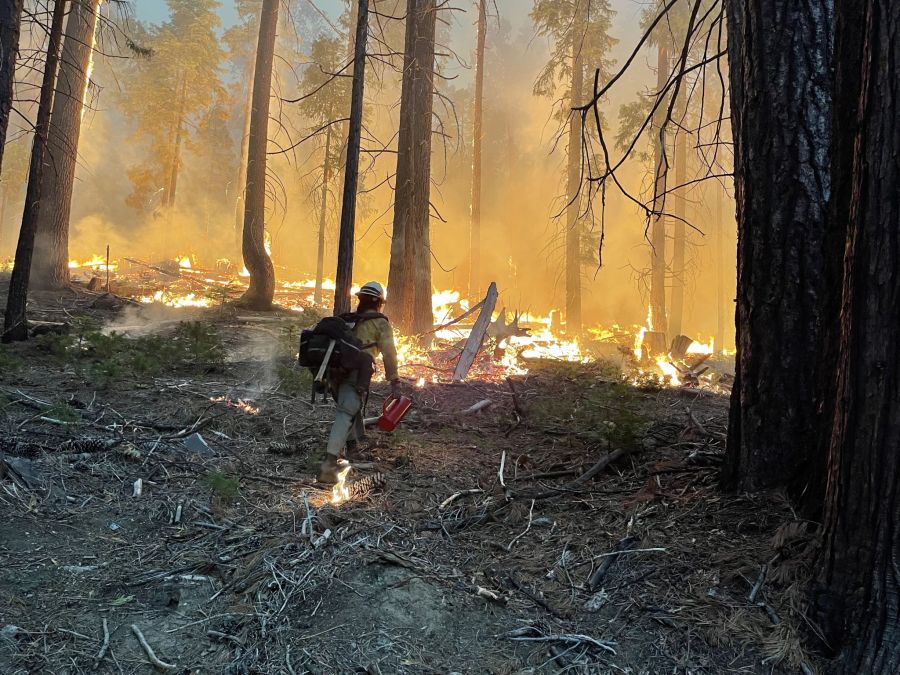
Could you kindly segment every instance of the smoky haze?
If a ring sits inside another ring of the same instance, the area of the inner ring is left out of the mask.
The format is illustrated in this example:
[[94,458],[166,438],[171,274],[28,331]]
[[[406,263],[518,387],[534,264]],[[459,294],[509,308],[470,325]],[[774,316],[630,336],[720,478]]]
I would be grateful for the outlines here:
[[[153,56],[144,64],[111,39],[94,67],[91,108],[85,112],[72,213],[71,258],[85,259],[111,248],[113,258],[129,256],[151,263],[193,253],[199,266],[212,267],[223,257],[240,263],[235,244],[235,205],[247,83],[247,55],[252,39],[235,49],[223,43],[224,58],[216,65],[221,89],[211,104],[187,120],[174,213],[163,217],[157,190],[135,208],[133,168],[153,160],[153,146],[133,118],[122,114],[122,100],[147,95],[128,85],[136,67],[153,67]],[[529,16],[531,1],[498,2],[501,15],[488,20],[484,110],[483,279],[497,281],[504,307],[544,314],[565,305],[563,241],[567,142],[556,103],[565,93],[543,98],[531,93],[537,76],[550,55],[552,44],[537,35]],[[431,239],[435,290],[466,290],[472,162],[472,74],[475,12],[468,0],[455,0],[467,12],[445,12],[447,23],[439,33],[442,53],[434,141]],[[267,225],[279,282],[313,277],[316,267],[316,234],[320,213],[323,134],[314,135],[289,152],[278,153],[311,133],[313,125],[301,104],[273,102],[270,129],[270,177]],[[648,306],[646,217],[636,205],[610,189],[603,212],[605,231],[602,268],[597,257],[601,211],[599,195],[593,201],[593,223],[584,248],[594,250],[582,267],[585,326],[644,324]],[[389,259],[400,77],[397,58],[391,67],[372,58],[367,78],[362,188],[359,203],[354,280],[387,279]],[[717,204],[717,185],[712,181],[687,190],[687,219],[701,231],[689,234],[686,278],[685,333],[707,340],[716,330],[718,290],[724,286],[730,317],[734,283],[734,207],[730,192]],[[306,2],[288,2],[280,22],[274,95],[284,100],[306,95],[302,79],[315,41],[323,36],[347,42],[333,30],[346,28],[337,2],[322,2],[327,21]],[[655,86],[654,51],[645,47],[632,68],[600,105],[610,139],[618,132],[619,108]],[[619,41],[611,52],[615,71],[635,46],[644,3],[616,0],[612,33]],[[648,138],[619,175],[628,188],[645,199],[650,198],[653,171]],[[338,173],[327,195],[326,277],[334,277],[341,180]],[[140,21],[165,21],[162,2],[142,3],[126,30],[145,37]],[[9,197],[1,246],[8,255],[22,202]],[[402,47],[402,25],[385,21],[386,41]],[[229,6],[217,31],[221,35],[240,20]],[[732,345],[733,321],[728,317],[726,346]]]

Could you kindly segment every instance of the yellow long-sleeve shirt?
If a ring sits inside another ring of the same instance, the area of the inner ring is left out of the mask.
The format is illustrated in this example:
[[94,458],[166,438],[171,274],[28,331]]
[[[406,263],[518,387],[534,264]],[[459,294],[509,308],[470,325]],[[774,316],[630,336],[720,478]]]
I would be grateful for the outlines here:
[[376,358],[381,355],[384,362],[385,376],[388,381],[398,380],[398,360],[392,327],[386,318],[378,317],[359,321],[352,332],[367,347],[366,351]]

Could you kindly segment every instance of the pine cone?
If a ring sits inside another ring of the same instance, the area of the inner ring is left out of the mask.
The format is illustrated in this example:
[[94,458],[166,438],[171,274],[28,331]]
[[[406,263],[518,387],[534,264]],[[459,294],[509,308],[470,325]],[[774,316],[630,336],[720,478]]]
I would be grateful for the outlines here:
[[87,453],[102,452],[110,449],[116,446],[120,442],[93,437],[85,438],[69,439],[58,446],[58,451],[65,453]]
[[295,454],[295,448],[288,443],[278,442],[272,442],[268,448],[268,452],[278,455],[286,455]]
[[348,488],[352,498],[360,498],[375,490],[384,486],[386,482],[386,476],[379,472],[360,479],[351,483]]
[[33,459],[39,457],[42,451],[42,447],[38,444],[23,441],[15,437],[4,437],[0,439],[0,453],[4,453],[13,456]]

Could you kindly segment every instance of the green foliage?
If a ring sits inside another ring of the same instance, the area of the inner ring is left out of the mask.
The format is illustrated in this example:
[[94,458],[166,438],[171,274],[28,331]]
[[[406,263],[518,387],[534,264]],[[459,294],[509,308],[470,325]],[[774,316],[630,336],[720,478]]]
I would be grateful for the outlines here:
[[5,374],[10,373],[18,369],[20,365],[20,359],[14,356],[6,346],[0,346],[0,374]]
[[297,366],[293,367],[289,367],[284,365],[277,366],[277,376],[279,380],[279,390],[283,393],[290,396],[298,396],[303,395],[308,396],[312,385],[312,376],[308,369]]
[[94,329],[91,322],[76,322],[70,334],[41,336],[39,346],[63,362],[71,362],[86,379],[96,386],[105,387],[117,381],[128,378],[154,376],[164,371],[217,367],[224,361],[224,349],[218,334],[212,325],[201,322],[181,322],[171,334],[142,336],[132,338],[116,332],[104,333]]
[[184,364],[190,364],[221,365],[224,360],[224,348],[215,327],[210,324],[202,322],[181,322],[176,329],[173,343],[174,355],[174,361]]
[[171,16],[164,24],[138,28],[135,40],[153,51],[148,58],[129,60],[127,77],[123,78],[124,90],[120,97],[120,109],[133,125],[133,137],[144,151],[144,160],[128,169],[134,190],[126,202],[140,211],[151,211],[156,201],[155,195],[166,188],[174,164],[180,162],[180,157],[173,156],[175,131],[180,128],[189,145],[193,134],[217,103],[225,97],[226,93],[221,81],[221,70],[225,55],[220,46],[220,3],[216,0],[166,0]]
[[221,471],[211,471],[203,476],[203,482],[214,498],[225,501],[229,501],[237,497],[239,493],[239,481],[229,476],[225,473]]
[[65,402],[61,402],[53,405],[42,412],[42,416],[58,420],[63,422],[74,423],[80,421],[81,417],[80,412]]
[[[616,138],[616,148],[624,153],[628,150],[641,127],[647,119],[652,109],[653,102],[649,96],[640,96],[637,100],[621,105],[619,112],[619,123]],[[646,161],[650,158],[649,148],[638,143],[632,156],[641,161]],[[645,129],[645,133],[650,130],[649,124]]]
[[[599,69],[601,80],[608,79],[613,63],[608,55],[610,50],[618,41],[609,34],[615,12],[610,5],[609,0],[535,0],[530,16],[538,34],[552,41],[550,59],[539,75],[534,86],[534,94],[541,96],[557,96],[560,88],[571,89],[574,49],[580,49],[584,71],[584,83],[592,81],[594,72]],[[569,100],[561,108],[567,117],[569,113]],[[583,99],[583,92],[574,92],[579,100]]]
[[[300,103],[299,107],[312,127],[318,128],[327,123],[343,117],[349,109],[352,83],[351,78],[340,76],[345,65],[348,59],[346,42],[342,39],[321,37],[312,43],[309,56],[310,64],[304,69],[299,89],[307,96]],[[340,155],[337,151],[334,159],[339,159]]]
[[564,383],[562,387],[528,406],[529,423],[542,427],[571,430],[583,439],[602,443],[610,449],[633,447],[640,439],[648,422],[640,412],[635,388],[627,383],[613,364],[603,362],[586,366],[579,364],[558,363],[543,367],[538,370],[551,383]]

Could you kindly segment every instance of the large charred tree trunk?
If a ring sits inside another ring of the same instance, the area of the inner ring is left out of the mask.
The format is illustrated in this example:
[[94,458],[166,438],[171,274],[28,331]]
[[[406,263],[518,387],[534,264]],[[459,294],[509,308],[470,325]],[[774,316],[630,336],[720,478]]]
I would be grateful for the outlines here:
[[2,165],[7,130],[13,100],[16,58],[18,47],[23,0],[12,0],[12,1],[0,3],[0,169]]
[[59,52],[66,4],[65,0],[56,0],[53,11],[36,121],[24,211],[9,287],[2,340],[6,342],[19,341],[27,339],[26,307],[37,222],[40,212],[42,193],[42,178],[45,166],[47,141],[53,103],[55,83],[59,62]]
[[[668,331],[666,307],[666,233],[665,202],[667,175],[666,133],[662,118],[665,112],[659,111],[653,127],[658,137],[654,140],[654,164],[655,168],[654,185],[654,213],[651,217],[650,239],[651,253],[650,303],[650,329],[665,335]],[[659,44],[657,52],[657,91],[663,91],[668,80],[669,72],[669,56],[665,46]]]
[[261,12],[253,85],[253,101],[249,139],[245,212],[242,245],[244,263],[250,275],[249,287],[240,300],[241,304],[251,309],[262,310],[271,309],[274,295],[274,267],[265,247],[266,180],[269,108],[279,5],[280,0],[263,0]]
[[683,334],[684,301],[686,281],[686,253],[687,241],[685,188],[686,178],[687,140],[686,133],[680,129],[675,138],[675,184],[672,194],[673,207],[672,212],[674,222],[673,227],[672,276],[671,306],[668,323],[671,338]]
[[[581,115],[573,111],[570,115],[568,135],[567,180],[567,203],[565,245],[566,311],[566,330],[571,335],[579,335],[582,330],[581,273],[581,226],[579,221],[581,200],[582,132]],[[570,108],[574,109],[583,104],[584,94],[584,67],[582,54],[584,43],[585,0],[576,0],[572,32],[572,74],[570,94]]]
[[324,154],[322,188],[321,193],[320,213],[317,237],[317,263],[314,296],[314,303],[319,305],[322,301],[325,247],[325,234],[327,218],[327,205],[331,174],[331,152],[332,130],[330,125],[326,132],[326,141]]
[[368,28],[368,8],[369,0],[358,0],[356,33],[354,45],[354,65],[349,125],[340,228],[339,234],[334,311],[335,315],[350,312],[354,252],[355,244],[355,228],[364,97],[366,47]]
[[782,0],[762,0],[753,4],[730,0],[727,9],[732,121],[735,147],[735,182],[738,230],[737,355],[723,483],[729,489],[756,490],[782,485],[803,489],[815,458],[817,346],[824,279],[823,243],[830,186],[829,169],[831,102],[832,13],[830,0],[799,3]]
[[68,249],[71,205],[85,97],[89,81],[94,38],[99,12],[100,0],[73,0],[68,14],[47,145],[47,165],[44,171],[42,192],[43,202],[38,220],[31,283],[34,288],[57,289],[65,287],[69,282]]
[[483,292],[481,276],[481,235],[483,116],[484,66],[487,22],[486,9],[487,0],[479,0],[479,11],[477,29],[475,87],[475,96],[473,108],[473,156],[471,204],[469,272],[468,292],[470,297],[480,296]]
[[253,88],[252,77],[248,77],[243,123],[243,130],[241,138],[241,153],[236,186],[235,217],[235,234],[236,250],[240,250],[242,246],[244,217],[245,213],[245,196],[247,180],[247,170],[251,120],[253,105]]
[[408,0],[403,80],[402,86],[394,217],[389,278],[389,305],[392,318],[403,332],[423,334],[432,328],[429,221],[430,213],[430,182],[436,13],[435,0]]
[[829,455],[824,540],[813,604],[828,647],[838,658],[835,670],[842,673],[892,674],[900,671],[900,437],[900,191],[900,168],[896,159],[900,151],[900,128],[897,124],[897,107],[900,102],[900,72],[895,68],[900,56],[900,5],[891,0],[868,0],[864,2],[837,2],[835,116],[832,173],[835,198],[830,233],[845,231],[845,245],[828,248],[829,259],[843,259],[843,289],[841,305],[835,404]]

